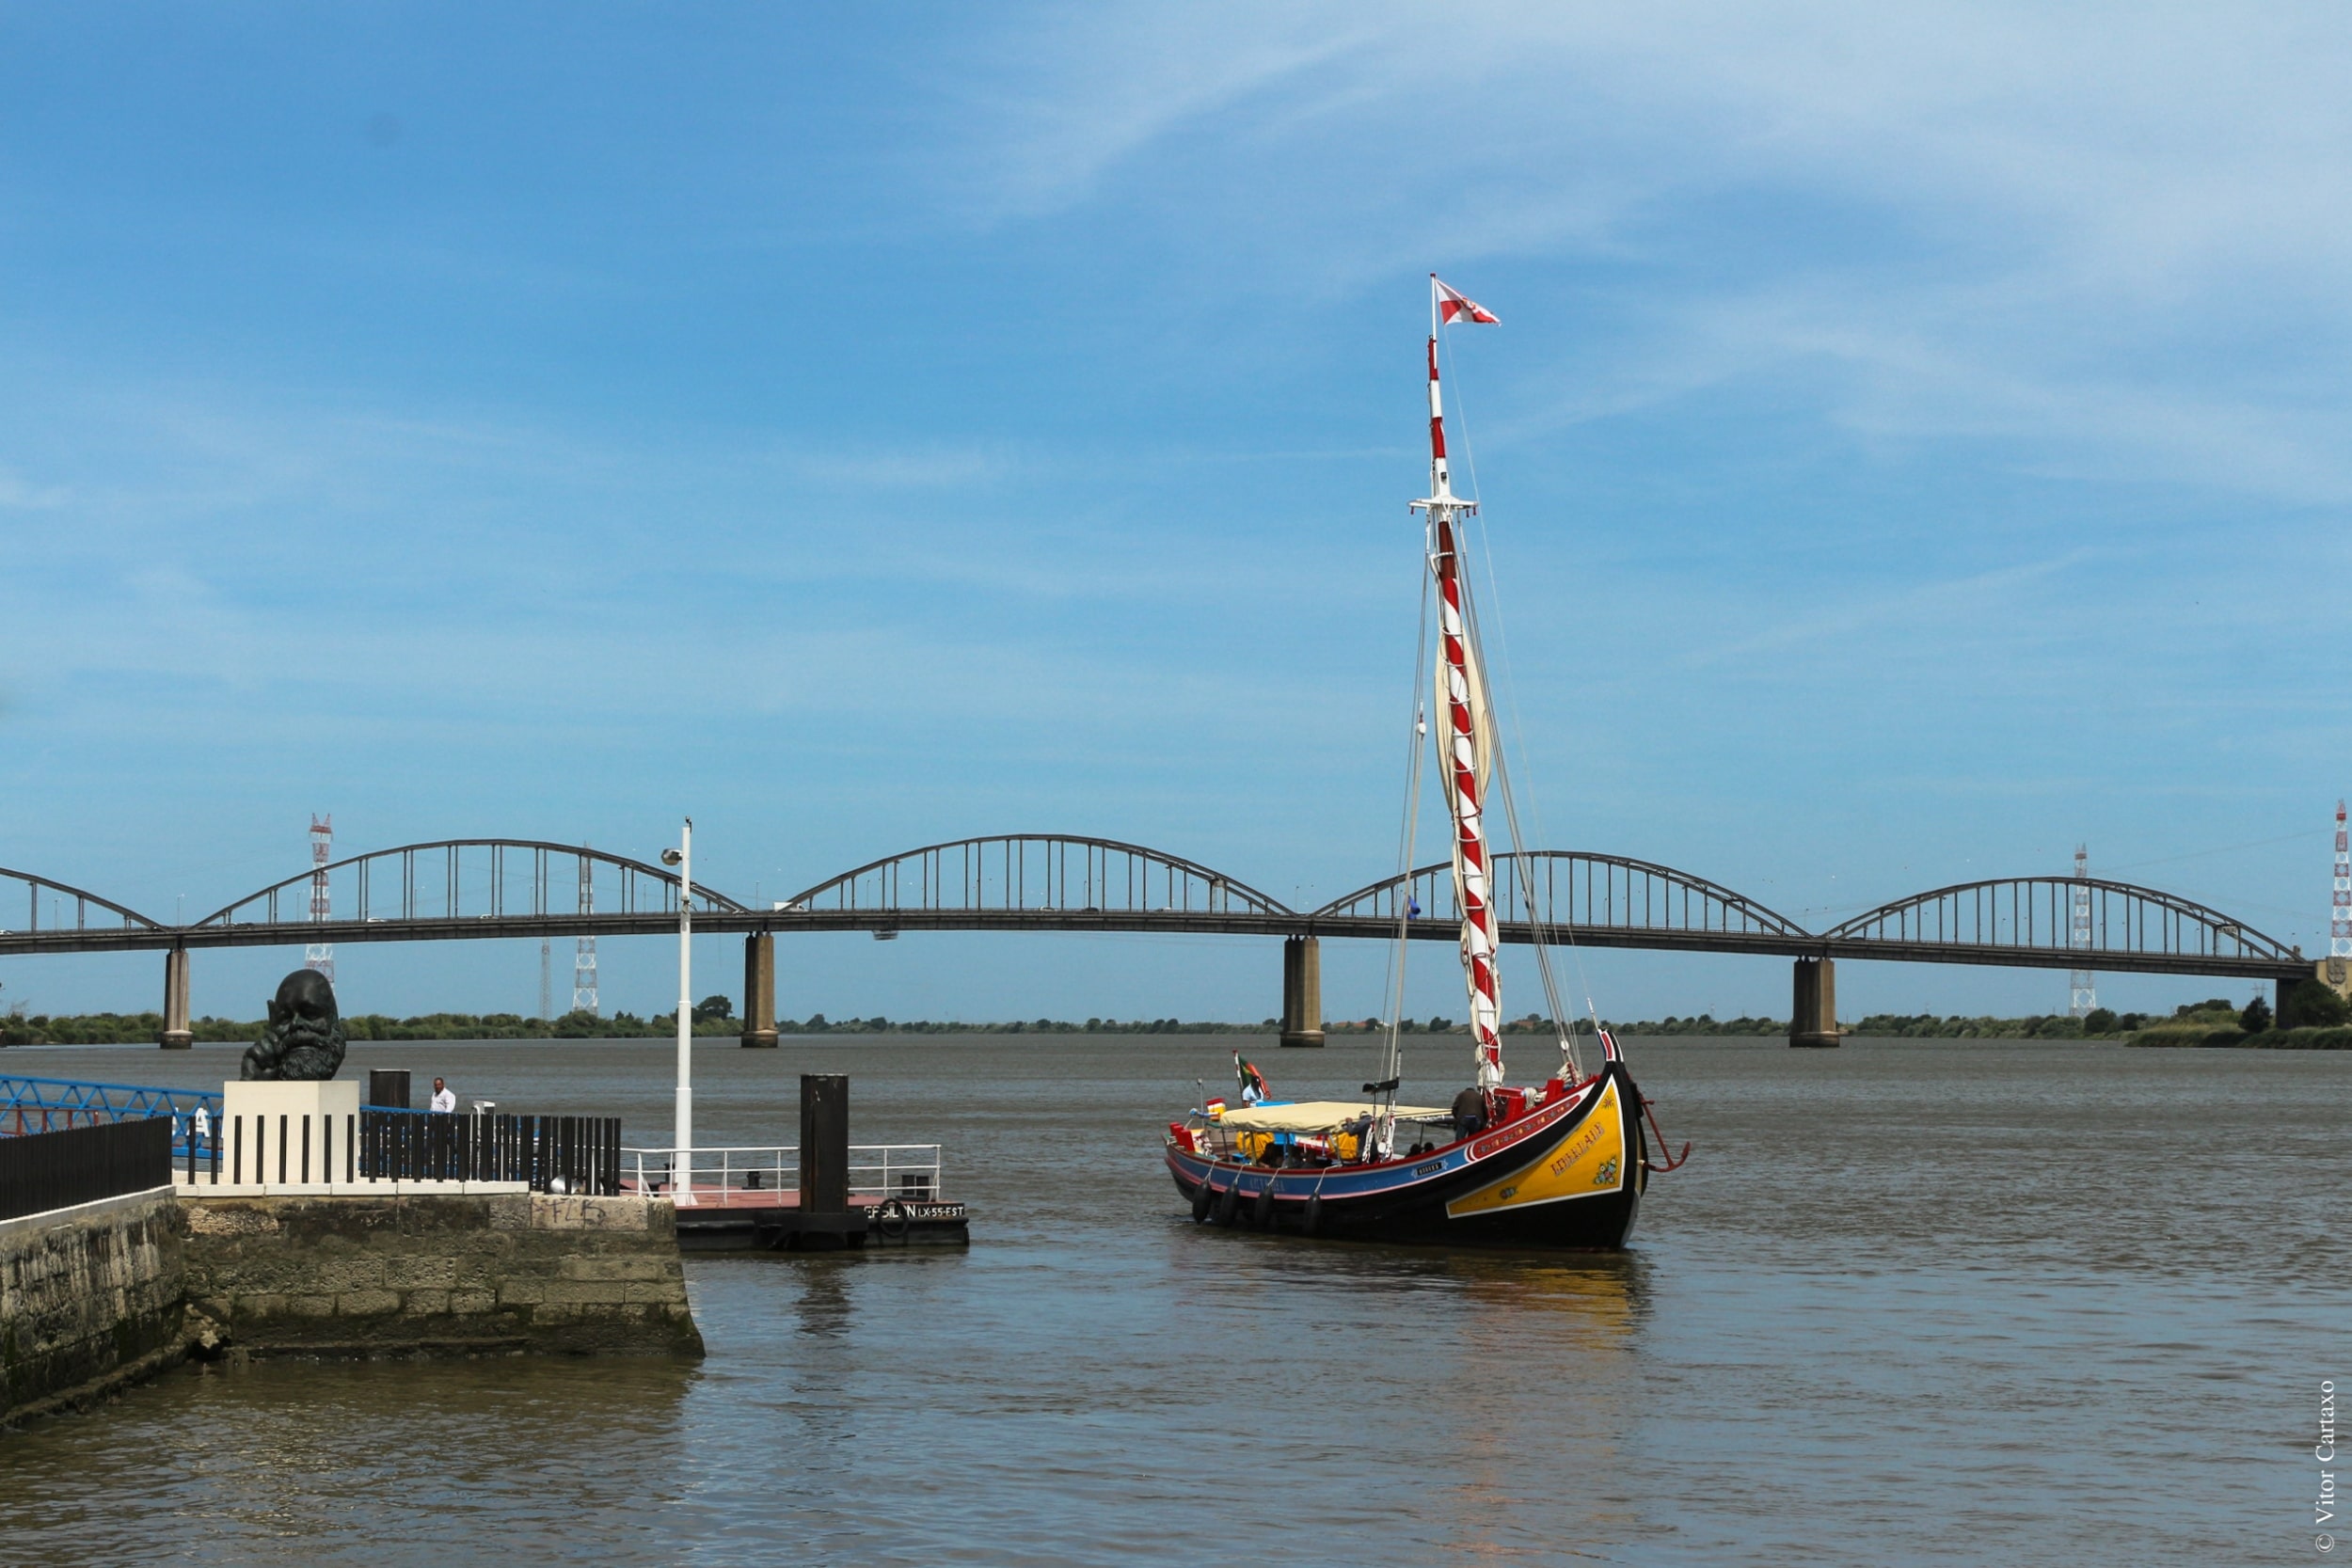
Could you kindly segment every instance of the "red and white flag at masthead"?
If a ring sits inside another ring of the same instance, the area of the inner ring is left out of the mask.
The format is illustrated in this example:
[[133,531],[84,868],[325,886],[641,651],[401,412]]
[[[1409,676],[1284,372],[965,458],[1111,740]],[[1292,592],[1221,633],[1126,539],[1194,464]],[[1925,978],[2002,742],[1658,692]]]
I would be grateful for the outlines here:
[[1460,293],[1433,277],[1432,280],[1437,293],[1441,324],[1451,325],[1460,319],[1473,324],[1499,325],[1499,318]]

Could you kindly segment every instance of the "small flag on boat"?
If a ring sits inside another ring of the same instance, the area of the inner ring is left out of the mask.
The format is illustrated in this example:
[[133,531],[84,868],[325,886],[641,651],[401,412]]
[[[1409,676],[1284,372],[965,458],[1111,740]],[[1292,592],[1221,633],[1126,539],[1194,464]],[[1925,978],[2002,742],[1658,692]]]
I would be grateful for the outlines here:
[[1206,1101],[1205,1112],[1213,1119],[1221,1118],[1226,1107],[1226,1101],[1221,1097],[1213,1097]]
[[1271,1092],[1263,1076],[1254,1066],[1244,1059],[1235,1052],[1233,1055],[1237,1079],[1245,1101],[1263,1101]]
[[1433,274],[1433,282],[1437,291],[1441,323],[1451,325],[1459,320],[1466,320],[1473,324],[1499,325],[1499,318],[1453,288],[1435,278]]

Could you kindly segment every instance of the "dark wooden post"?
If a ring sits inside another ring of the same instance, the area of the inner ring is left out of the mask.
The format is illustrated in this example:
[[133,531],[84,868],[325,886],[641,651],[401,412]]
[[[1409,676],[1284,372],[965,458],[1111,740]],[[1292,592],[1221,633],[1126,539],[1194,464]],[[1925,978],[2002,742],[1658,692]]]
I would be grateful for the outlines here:
[[849,1189],[849,1077],[843,1074],[805,1074],[802,1075],[800,1209],[803,1215],[847,1215]]

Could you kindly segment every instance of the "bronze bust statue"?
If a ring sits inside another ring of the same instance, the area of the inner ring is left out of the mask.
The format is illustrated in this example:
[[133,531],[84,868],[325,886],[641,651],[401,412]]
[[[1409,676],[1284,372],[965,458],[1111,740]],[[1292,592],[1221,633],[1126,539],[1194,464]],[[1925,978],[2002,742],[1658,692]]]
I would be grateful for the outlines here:
[[261,1039],[246,1052],[240,1075],[246,1081],[317,1081],[333,1079],[345,1058],[346,1042],[331,984],[320,973],[306,968],[285,975],[269,1006]]

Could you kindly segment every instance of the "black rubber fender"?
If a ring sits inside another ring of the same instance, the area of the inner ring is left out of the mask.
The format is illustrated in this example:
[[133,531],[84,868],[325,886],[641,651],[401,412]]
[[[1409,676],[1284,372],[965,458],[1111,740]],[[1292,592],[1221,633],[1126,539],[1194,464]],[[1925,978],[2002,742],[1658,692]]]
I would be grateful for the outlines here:
[[890,1198],[880,1205],[875,1212],[874,1226],[877,1232],[886,1240],[898,1240],[906,1235],[909,1226],[909,1217],[905,1205],[898,1198]]
[[1196,1224],[1203,1223],[1209,1218],[1216,1195],[1205,1177],[1197,1189],[1191,1200],[1191,1217]]
[[1276,1201],[1274,1195],[1273,1183],[1270,1180],[1257,1194],[1253,1201],[1252,1223],[1257,1228],[1269,1229],[1273,1227]]
[[1237,1184],[1224,1189],[1219,1195],[1216,1204],[1215,1218],[1219,1225],[1231,1227],[1237,1222],[1239,1204],[1239,1193]]
[[1304,1209],[1301,1227],[1304,1234],[1313,1236],[1319,1232],[1323,1200],[1318,1191],[1309,1196]]

